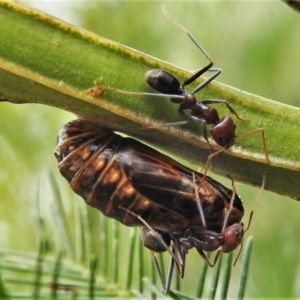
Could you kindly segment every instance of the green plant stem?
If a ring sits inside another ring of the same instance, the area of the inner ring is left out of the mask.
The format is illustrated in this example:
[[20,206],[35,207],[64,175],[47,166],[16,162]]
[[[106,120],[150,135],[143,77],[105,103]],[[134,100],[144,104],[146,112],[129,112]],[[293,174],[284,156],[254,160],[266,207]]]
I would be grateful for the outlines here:
[[224,269],[223,279],[221,287],[220,299],[224,299],[223,300],[227,299],[229,286],[231,277],[232,264],[233,258],[233,252],[229,252],[231,253],[228,253],[226,259],[226,263],[224,267],[225,271]]
[[[46,14],[13,1],[0,0],[0,19],[1,25],[0,40],[5,42],[5,47],[0,47],[0,100],[17,104],[36,103],[57,107],[74,113],[79,117],[89,119],[108,129],[117,130],[143,140],[170,153],[188,160],[198,166],[206,163],[210,150],[202,135],[203,129],[200,123],[192,121],[187,126],[175,127],[157,127],[153,130],[148,127],[173,122],[180,121],[176,107],[166,98],[159,99],[120,94],[108,91],[97,98],[86,91],[93,86],[95,81],[105,85],[125,90],[147,92],[151,91],[142,78],[148,69],[159,68],[168,70],[181,80],[188,78],[190,73],[142,53],[73,26]],[[201,91],[201,99],[226,99],[242,117],[250,120],[245,122],[234,119],[237,126],[237,135],[243,134],[259,127],[264,127],[271,165],[266,164],[260,134],[237,140],[236,145],[213,159],[211,170],[223,175],[231,174],[232,179],[250,184],[260,186],[263,173],[267,179],[266,189],[300,200],[298,185],[300,181],[300,156],[299,145],[300,109],[266,99],[217,83],[212,83]],[[217,107],[220,116],[228,114],[227,108]],[[204,80],[199,78],[195,84]]]

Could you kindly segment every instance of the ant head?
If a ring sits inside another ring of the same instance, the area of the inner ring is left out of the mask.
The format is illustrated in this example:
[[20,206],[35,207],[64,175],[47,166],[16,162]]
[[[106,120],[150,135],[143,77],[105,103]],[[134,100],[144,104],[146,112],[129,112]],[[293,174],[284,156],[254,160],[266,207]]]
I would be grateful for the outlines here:
[[171,243],[171,239],[170,235],[166,232],[158,230],[157,231],[153,231],[148,228],[149,227],[143,226],[142,226],[139,234],[144,246],[149,249],[155,252],[163,252],[167,251]]
[[222,118],[221,119],[216,125],[212,127],[210,131],[211,135],[217,144],[223,147],[229,148],[234,144],[235,138],[235,132],[236,126],[233,121],[231,117],[227,116],[226,116]]
[[244,232],[243,223],[239,223],[241,224],[234,224],[226,228],[223,232],[223,239],[224,241],[222,247],[222,252],[227,253],[231,252],[232,251],[238,247],[242,242],[243,240]]

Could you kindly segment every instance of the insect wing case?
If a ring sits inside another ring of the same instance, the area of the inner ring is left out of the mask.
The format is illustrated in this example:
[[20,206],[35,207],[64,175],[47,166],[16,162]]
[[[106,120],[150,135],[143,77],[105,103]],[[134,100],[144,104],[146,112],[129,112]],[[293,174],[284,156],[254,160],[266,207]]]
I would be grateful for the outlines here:
[[[189,220],[189,226],[202,226],[199,210],[199,202],[203,210],[208,229],[218,232],[222,231],[224,216],[229,208],[230,200],[234,196],[233,209],[230,214],[226,227],[235,223],[239,223],[244,213],[242,202],[238,195],[234,195],[231,189],[228,189],[218,182],[207,176],[203,180],[203,175],[183,166],[165,155],[131,138],[126,138],[122,144],[123,150],[120,151],[120,161],[127,176],[134,188],[150,200],[162,206],[169,211],[173,211],[183,216]],[[195,190],[198,189],[198,200]],[[193,173],[195,177],[193,180]]]
[[59,169],[62,175],[66,178],[74,192],[81,196],[85,200],[87,204],[98,209],[105,215],[109,217],[114,218],[128,226],[138,226],[142,225],[141,221],[136,217],[122,210],[119,206],[124,207],[139,215],[152,226],[163,230],[170,229],[179,230],[183,223],[186,228],[190,223],[185,217],[172,211],[167,213],[168,209],[157,203],[150,200],[140,193],[133,187],[124,170],[126,163],[122,161],[126,156],[126,139],[91,123],[83,120],[77,120],[64,125],[58,133],[58,143],[55,151],[55,155],[59,163]]
[[[201,173],[195,173],[195,180],[193,180],[193,171],[181,165],[168,157],[133,139],[124,138],[84,120],[76,120],[63,126],[58,135],[58,144],[55,152],[61,174],[67,179],[72,189],[85,200],[87,204],[98,209],[106,216],[114,218],[128,226],[140,226],[141,222],[132,215],[119,208],[120,205],[139,215],[153,227],[168,232],[183,231],[191,225],[202,226],[195,190],[197,188],[208,229],[221,233],[224,215],[229,207],[229,203],[233,192],[207,176],[204,181]],[[227,227],[240,221],[243,215],[243,208],[240,198],[236,194]]]

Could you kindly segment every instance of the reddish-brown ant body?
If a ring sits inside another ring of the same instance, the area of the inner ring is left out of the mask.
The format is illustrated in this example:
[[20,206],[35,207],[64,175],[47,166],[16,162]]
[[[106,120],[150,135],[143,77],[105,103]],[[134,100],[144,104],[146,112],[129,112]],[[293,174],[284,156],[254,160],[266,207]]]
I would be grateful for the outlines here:
[[[212,68],[213,62],[208,54],[187,29],[172,19],[166,11],[162,5],[163,12],[168,20],[184,31],[191,40],[209,61],[208,65],[197,71],[189,78],[181,84],[175,76],[166,70],[158,69],[149,70],[145,75],[145,79],[147,84],[160,93],[129,92],[102,85],[97,83],[98,88],[91,91],[99,90],[103,91],[108,90],[120,93],[143,96],[158,97],[168,97],[174,103],[179,104],[178,113],[184,121],[169,123],[160,126],[182,125],[188,123],[188,118],[184,110],[191,110],[191,118],[203,124],[203,136],[212,150],[213,149],[208,139],[206,125],[211,125],[210,132],[212,139],[223,148],[211,154],[208,158],[204,174],[207,172],[211,159],[221,152],[231,147],[234,143],[236,138],[241,138],[256,133],[261,132],[262,136],[263,147],[267,163],[270,164],[264,135],[264,131],[261,127],[238,136],[235,134],[236,126],[233,120],[230,116],[225,116],[220,118],[216,109],[208,106],[212,104],[222,104],[226,106],[230,112],[236,116],[239,120],[243,120],[235,111],[226,100],[214,99],[208,99],[198,102],[194,95],[206,86],[220,74],[223,70],[216,68]],[[185,87],[192,83],[207,71],[212,71],[215,73],[194,88],[192,92],[187,92]]]

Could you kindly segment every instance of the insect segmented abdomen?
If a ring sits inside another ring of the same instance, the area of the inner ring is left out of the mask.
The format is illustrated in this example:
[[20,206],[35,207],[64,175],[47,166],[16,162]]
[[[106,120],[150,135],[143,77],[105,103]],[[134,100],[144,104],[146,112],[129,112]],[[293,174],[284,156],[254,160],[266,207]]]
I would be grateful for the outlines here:
[[[122,140],[122,138],[109,131],[103,129],[83,120],[76,120],[63,126],[58,135],[58,144],[55,153],[55,155],[59,163],[59,169],[61,173],[70,183],[70,187],[90,205],[98,209],[106,215],[119,219],[124,217],[124,212],[115,208],[117,202],[119,197],[126,201],[125,195],[118,195],[118,191],[124,192],[126,189],[120,187],[122,174],[122,171],[116,162],[114,157]],[[127,202],[134,203],[135,193],[130,194],[130,185],[127,190]],[[135,221],[133,225],[141,224],[136,218],[130,218]]]
[[167,209],[161,205],[150,200],[135,189],[125,173],[126,165],[130,166],[133,159],[130,154],[131,149],[128,141],[132,139],[125,139],[111,132],[101,128],[87,121],[81,120],[77,120],[67,124],[59,131],[58,138],[58,144],[55,153],[55,155],[59,163],[59,169],[61,173],[68,181],[72,189],[85,200],[87,204],[98,209],[107,216],[118,220],[128,226],[140,226],[141,222],[135,217],[127,213],[123,210],[119,209],[120,205],[133,211],[144,219],[151,223],[153,227],[163,230],[170,229],[178,230],[178,227],[187,227],[190,223],[184,216],[172,211],[166,214]]
[[[93,127],[89,128],[89,123],[73,121],[62,127],[58,135],[58,144],[55,153],[55,155],[59,163],[59,169],[63,176],[69,181],[71,186],[74,191],[84,198],[88,198],[91,190],[95,185],[100,175],[104,175],[104,171],[116,151],[119,144],[118,137],[111,132],[102,129],[98,127]],[[98,132],[94,132],[96,128]]]

